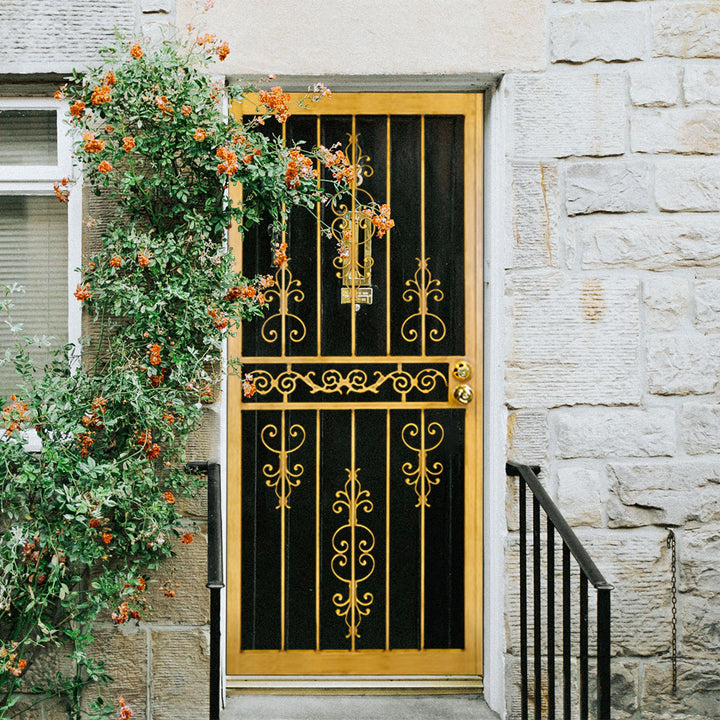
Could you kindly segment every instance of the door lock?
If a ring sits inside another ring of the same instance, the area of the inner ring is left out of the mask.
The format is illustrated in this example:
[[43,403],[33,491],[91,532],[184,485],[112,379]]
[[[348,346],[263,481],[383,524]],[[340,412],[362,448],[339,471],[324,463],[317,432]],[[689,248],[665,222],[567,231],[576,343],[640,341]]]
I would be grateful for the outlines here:
[[452,371],[453,377],[457,380],[462,382],[466,381],[470,379],[472,375],[472,371],[471,367],[467,362],[463,361],[458,361],[454,366]]
[[465,405],[469,404],[473,399],[474,395],[472,388],[466,384],[461,384],[456,387],[453,393],[454,396],[457,401],[462,404]]

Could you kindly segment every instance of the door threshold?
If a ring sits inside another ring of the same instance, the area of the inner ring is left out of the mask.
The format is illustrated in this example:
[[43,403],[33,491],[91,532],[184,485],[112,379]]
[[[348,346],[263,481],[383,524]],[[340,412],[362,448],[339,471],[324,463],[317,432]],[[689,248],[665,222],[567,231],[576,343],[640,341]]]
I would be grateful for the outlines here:
[[404,694],[408,695],[439,694],[481,694],[483,690],[483,680],[481,676],[419,676],[346,676],[255,675],[227,676],[226,681],[227,693],[309,695],[377,695]]

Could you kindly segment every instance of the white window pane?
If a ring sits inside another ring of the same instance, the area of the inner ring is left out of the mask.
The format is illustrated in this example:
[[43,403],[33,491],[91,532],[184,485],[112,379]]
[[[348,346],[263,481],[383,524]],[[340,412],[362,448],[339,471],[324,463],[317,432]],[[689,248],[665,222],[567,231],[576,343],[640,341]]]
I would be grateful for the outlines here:
[[55,110],[24,110],[9,109],[0,111],[0,165],[57,165],[57,116]]
[[[12,298],[15,306],[12,312],[13,321],[22,324],[21,336],[54,336],[53,346],[58,347],[67,343],[68,293],[67,265],[68,241],[67,206],[58,202],[54,196],[0,196],[0,285],[18,284],[24,286],[26,292],[13,294]],[[17,379],[13,368],[0,367],[0,398],[4,398],[16,389]],[[0,353],[16,342],[17,338],[11,334],[3,318],[0,324]],[[36,360],[42,364],[49,358],[49,352],[36,352]]]

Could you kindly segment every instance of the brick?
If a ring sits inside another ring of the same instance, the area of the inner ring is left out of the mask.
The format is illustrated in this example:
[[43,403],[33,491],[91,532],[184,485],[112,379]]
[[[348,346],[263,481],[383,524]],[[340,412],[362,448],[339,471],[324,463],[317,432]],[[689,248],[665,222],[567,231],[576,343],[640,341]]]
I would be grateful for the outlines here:
[[697,103],[706,103],[720,105],[720,63],[713,61],[706,61],[699,60],[686,62],[684,67],[683,84],[683,90],[686,103],[690,104]]
[[712,279],[700,279],[695,282],[695,324],[698,329],[705,330],[720,330],[720,279],[710,278]]
[[4,0],[2,6],[2,21],[3,41],[0,45],[0,67],[3,73],[68,73],[74,68],[80,68],[98,64],[98,48],[115,42],[115,28],[126,34],[132,34],[135,22],[136,0],[105,0],[98,2],[91,0],[76,0],[69,4],[49,3],[44,0]]
[[683,656],[690,657],[717,657],[720,652],[720,599],[717,594],[711,598],[694,595],[680,596],[680,612],[682,619],[682,630],[680,638],[680,651]]
[[625,150],[625,140],[627,116],[625,105],[625,79],[621,73],[608,71],[586,74],[559,72],[542,75],[519,75],[509,78],[512,103],[511,119],[514,130],[514,154],[518,157],[546,159],[574,155],[602,156],[622,154]]
[[140,0],[140,8],[143,13],[160,13],[167,14],[171,13],[174,8],[174,0]]
[[153,629],[152,634],[152,720],[177,720],[181,718],[206,718],[209,713],[209,642],[206,633],[198,629],[180,631],[176,629],[158,630]]
[[585,7],[555,15],[550,21],[551,61],[586,62],[593,60],[620,61],[636,60],[647,57],[649,51],[650,29],[649,18],[643,7],[623,7],[616,4],[611,7]]
[[649,210],[649,165],[643,161],[617,162],[591,161],[570,163],[566,166],[566,208],[568,215],[574,215],[601,212],[621,213],[630,212],[643,212]]
[[654,51],[656,55],[691,58],[712,57],[720,57],[720,8],[716,2],[682,2],[653,8]]
[[98,694],[113,702],[118,696],[123,696],[134,713],[133,717],[145,717],[147,710],[148,646],[148,640],[145,628],[137,626],[134,622],[129,625],[108,629],[99,629],[94,632],[96,641],[88,650],[90,657],[106,662],[106,670],[113,679],[108,686],[94,687],[95,692],[87,691],[84,698],[86,702],[96,698]]
[[680,65],[679,61],[662,59],[663,60],[651,60],[630,66],[628,72],[630,80],[630,98],[635,106],[664,107],[676,105],[680,99]]
[[[207,537],[203,527],[201,532],[194,532],[194,541],[187,546],[179,540],[175,540],[173,545],[177,554],[172,563],[168,562],[154,574],[154,578],[160,582],[150,584],[150,601],[153,608],[153,620],[171,622],[180,624],[199,625],[209,623],[209,591],[205,585],[207,577]],[[177,596],[170,598],[166,597],[160,587],[165,580],[180,586],[175,588]]]
[[509,273],[507,289],[509,300],[508,315],[511,343],[506,371],[507,403],[514,408],[580,404],[637,404],[640,396],[640,383],[637,359],[639,351],[639,289],[637,280],[628,277],[616,278],[605,275],[574,275],[553,271],[526,271]]
[[677,664],[677,687],[683,690],[677,693],[672,692],[672,664],[670,660],[654,660],[645,664],[641,698],[642,718],[649,720],[687,718],[691,720],[717,717],[717,710],[720,705],[720,677],[717,671],[716,659],[685,659],[681,657]]
[[669,331],[674,329],[687,315],[687,310],[690,300],[690,285],[687,278],[669,273],[651,274],[643,280],[643,296],[646,324],[649,329]]
[[655,187],[655,194],[657,205],[661,210],[672,211],[689,211],[704,212],[720,210],[720,158],[691,157],[659,158],[656,164]]
[[577,528],[576,534],[608,582],[614,585],[612,604],[613,647],[621,655],[651,656],[666,651],[670,645],[670,589],[669,584],[670,554],[666,544],[667,531],[663,528],[646,527],[635,529],[609,529]]
[[673,455],[675,448],[675,414],[672,409],[662,408],[641,409],[637,408],[584,408],[560,409],[552,413],[552,423],[556,437],[556,456],[564,458],[623,456],[632,457]]
[[561,264],[560,217],[561,214],[558,169],[556,163],[513,163],[511,192],[512,202],[512,224],[513,242],[511,248],[510,267],[519,268],[557,266]]
[[712,266],[720,264],[720,225],[714,218],[704,217],[673,218],[667,217],[632,216],[613,218],[588,218],[576,226],[576,242],[582,246],[583,267],[592,268],[600,265],[652,270],[662,270],[677,267]]
[[661,110],[647,109],[636,109],[631,118],[631,148],[633,152],[654,153],[687,153],[710,154],[720,153],[720,114],[713,110],[692,108],[670,108]]
[[547,457],[548,439],[547,411],[524,410],[510,413],[508,417],[507,439],[508,449],[508,458],[516,462],[527,464],[539,464],[544,463]]
[[720,555],[720,523],[704,523],[700,526],[685,528],[678,534],[678,589],[680,593],[688,593],[710,599],[716,598],[720,587],[720,567],[717,560]]
[[720,520],[720,499],[717,486],[720,481],[720,461],[680,460],[670,460],[658,462],[610,463],[608,470],[611,481],[607,509],[609,527],[637,527],[647,525],[682,525],[691,521],[703,523]]
[[668,395],[706,394],[714,391],[717,381],[718,368],[720,361],[720,338],[689,333],[663,334],[650,337],[647,344],[647,361],[648,391],[654,394]]
[[688,454],[694,455],[720,452],[720,406],[715,404],[699,403],[688,403],[683,406],[682,425],[682,437],[684,448]]
[[598,470],[580,466],[563,467],[558,470],[557,503],[564,517],[571,526],[583,526],[600,527],[603,522],[603,502],[607,494],[607,482],[605,478]]

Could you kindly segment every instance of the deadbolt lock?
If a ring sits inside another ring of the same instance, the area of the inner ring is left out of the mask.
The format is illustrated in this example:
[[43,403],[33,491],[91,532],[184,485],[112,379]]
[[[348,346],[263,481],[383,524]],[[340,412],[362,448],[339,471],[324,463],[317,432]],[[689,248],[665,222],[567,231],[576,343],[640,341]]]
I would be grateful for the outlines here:
[[456,387],[453,394],[456,400],[460,403],[464,405],[468,404],[472,401],[474,396],[472,388],[466,384],[461,384]]
[[457,362],[453,368],[452,374],[455,379],[462,382],[470,379],[472,375],[472,370],[469,364],[465,361]]

